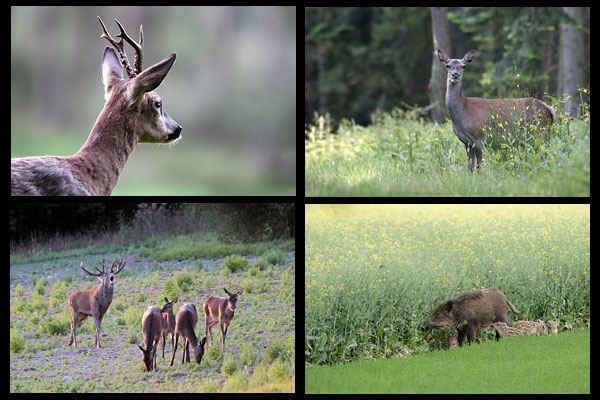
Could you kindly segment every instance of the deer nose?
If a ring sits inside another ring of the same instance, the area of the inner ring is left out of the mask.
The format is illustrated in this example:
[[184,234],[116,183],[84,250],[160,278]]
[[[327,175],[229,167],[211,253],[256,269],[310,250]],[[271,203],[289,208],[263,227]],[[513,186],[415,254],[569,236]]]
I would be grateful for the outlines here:
[[179,138],[182,130],[182,126],[178,126],[172,133],[168,135],[168,137],[167,141],[171,141],[176,139]]

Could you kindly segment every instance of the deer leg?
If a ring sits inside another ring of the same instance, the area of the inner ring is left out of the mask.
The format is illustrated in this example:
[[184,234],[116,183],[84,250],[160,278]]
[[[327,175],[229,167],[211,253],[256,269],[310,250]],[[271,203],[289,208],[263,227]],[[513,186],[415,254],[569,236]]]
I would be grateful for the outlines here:
[[178,344],[178,340],[179,336],[178,333],[175,338],[175,343],[174,343],[172,359],[171,358],[170,366],[173,366],[173,363],[174,359]]
[[473,145],[474,144],[465,144],[466,150],[467,150],[468,162],[468,167],[471,172],[473,171],[474,165],[475,155],[475,151]]
[[[157,370],[156,363],[156,353],[158,346],[158,341],[157,339],[154,343],[153,360],[153,370],[155,371]],[[163,346],[163,350],[164,352],[164,348]]]
[[78,314],[77,316],[76,313],[73,313],[72,317],[71,330],[71,335],[68,344],[68,346],[71,346],[74,341],[76,347],[77,345],[75,333],[76,326],[78,318]]
[[189,339],[185,338],[184,341],[184,350],[182,356],[182,364],[185,362],[189,362]]
[[99,318],[95,317],[94,316],[94,320],[96,331],[96,336],[95,345],[97,348],[101,348],[100,343],[100,337],[99,339],[100,333],[100,326],[101,322]]
[[209,338],[208,337],[209,333],[210,334],[211,340],[212,343],[212,335],[211,328],[214,324],[214,318],[211,317],[209,313],[208,307],[205,304],[205,337]]
[[164,360],[164,354],[165,342],[166,336],[169,334],[163,332],[162,335],[162,356]]
[[224,351],[224,346],[228,323],[226,327],[225,324],[223,320],[221,319],[220,325],[222,336],[222,351]]
[[[208,334],[210,334],[210,338],[211,344],[213,341],[212,332],[211,330],[214,325],[216,325],[217,322],[213,319],[212,319],[209,324],[208,324],[206,329],[208,330]],[[206,333],[205,331],[205,336],[207,336]]]
[[477,159],[477,168],[479,171],[482,160],[483,150],[480,144],[475,144],[473,149],[474,155]]

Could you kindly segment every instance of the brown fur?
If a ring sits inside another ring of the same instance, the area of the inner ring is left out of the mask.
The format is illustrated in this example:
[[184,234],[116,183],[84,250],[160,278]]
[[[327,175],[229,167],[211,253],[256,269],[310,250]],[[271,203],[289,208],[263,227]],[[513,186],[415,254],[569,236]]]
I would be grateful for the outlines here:
[[145,311],[142,321],[142,327],[144,338],[144,342],[145,348],[137,345],[143,355],[143,360],[146,373],[156,369],[156,354],[157,348],[163,329],[163,320],[161,311],[158,307],[150,306]]
[[[498,127],[501,122],[503,127],[508,123],[518,123],[517,118],[522,118],[521,123],[533,121],[537,115],[542,127],[553,123],[555,116],[554,109],[539,99],[529,98],[503,99],[467,98],[462,95],[463,69],[474,60],[474,51],[467,52],[462,59],[450,59],[444,51],[439,49],[434,52],[439,61],[445,65],[448,71],[447,87],[445,103],[453,123],[453,129],[456,135],[465,146],[469,162],[468,169],[473,170],[476,158],[478,169],[482,161],[484,144],[486,132],[484,128],[492,124]],[[491,115],[500,117],[491,123]]]
[[161,98],[153,90],[157,88],[166,76],[175,61],[176,55],[172,54],[158,63],[146,69],[128,81],[123,78],[123,67],[114,49],[107,47],[104,52],[101,63],[101,76],[105,89],[106,103],[95,124],[87,140],[76,154],[69,156],[49,156],[18,158],[11,160],[11,195],[16,196],[38,195],[47,196],[73,195],[77,196],[100,195],[109,196],[117,184],[122,170],[138,143],[169,143],[179,138],[182,128],[163,111]]
[[423,330],[434,328],[447,328],[456,327],[458,330],[458,343],[461,347],[466,335],[469,345],[474,339],[475,331],[485,327],[494,322],[503,322],[508,323],[508,319],[506,307],[510,307],[512,311],[518,314],[519,312],[503,293],[495,288],[490,288],[483,290],[467,291],[455,298],[439,304],[430,318],[426,321],[422,327]]
[[503,322],[499,322],[490,324],[495,328],[497,334],[497,338],[508,338],[517,336],[521,336],[525,334],[525,332],[517,328],[509,326]]
[[203,304],[205,316],[205,335],[210,334],[210,339],[212,344],[213,340],[211,328],[219,322],[222,335],[222,350],[224,350],[224,345],[228,327],[234,316],[234,311],[236,308],[237,300],[238,296],[242,294],[244,290],[241,290],[233,294],[228,291],[224,288],[225,293],[228,294],[226,298],[210,296]]
[[104,272],[105,266],[101,263],[102,267],[102,271],[98,270],[98,274],[90,272],[84,268],[82,262],[79,267],[89,275],[94,276],[100,281],[100,285],[92,289],[78,292],[71,294],[68,298],[68,304],[72,314],[71,331],[71,335],[68,344],[70,347],[74,342],[77,347],[76,332],[76,326],[88,317],[92,316],[94,320],[96,331],[95,341],[94,345],[100,349],[100,328],[102,319],[109,307],[112,301],[114,281],[115,276],[124,268],[125,264],[121,258],[117,267],[117,271],[113,273],[113,268],[115,264],[115,260],[113,260],[110,271]]
[[189,345],[191,344],[194,352],[195,360],[200,365],[204,352],[204,348],[206,341],[206,337],[201,340],[198,340],[194,332],[195,327],[198,319],[196,308],[193,304],[187,303],[180,307],[176,316],[175,337],[175,345],[173,349],[173,353],[170,365],[173,365],[175,355],[178,345],[179,336],[181,335],[183,344],[182,364],[190,361],[189,354]]
[[172,349],[174,346],[174,340],[175,320],[175,316],[173,313],[173,305],[179,300],[176,297],[173,301],[169,302],[167,297],[164,298],[166,302],[161,311],[164,322],[163,326],[162,339],[162,355],[164,359],[165,340],[169,333],[171,334],[172,344]]

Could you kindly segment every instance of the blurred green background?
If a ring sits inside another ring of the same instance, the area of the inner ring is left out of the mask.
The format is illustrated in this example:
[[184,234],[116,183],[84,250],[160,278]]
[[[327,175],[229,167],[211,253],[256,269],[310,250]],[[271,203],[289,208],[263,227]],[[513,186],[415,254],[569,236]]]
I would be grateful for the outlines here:
[[[173,146],[140,144],[125,167],[113,195],[295,195],[296,154],[295,150],[296,88],[296,7],[11,7],[11,157],[75,154],[85,141],[104,104],[104,91],[100,78],[99,69],[102,52],[109,42],[100,38],[101,29],[95,15],[101,15],[113,37],[119,32],[113,18],[118,18],[131,37],[137,38],[140,23],[144,28],[144,68],[153,65],[174,52],[178,60],[157,91],[163,100],[165,110],[183,127],[182,140]],[[131,61],[134,53],[126,46]]]

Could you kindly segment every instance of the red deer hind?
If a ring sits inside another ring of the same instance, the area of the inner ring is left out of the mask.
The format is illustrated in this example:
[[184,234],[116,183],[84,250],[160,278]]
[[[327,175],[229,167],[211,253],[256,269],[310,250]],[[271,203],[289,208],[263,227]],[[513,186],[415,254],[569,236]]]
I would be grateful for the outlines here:
[[174,340],[175,320],[175,316],[173,313],[173,304],[177,302],[179,298],[175,298],[171,303],[166,296],[165,298],[166,302],[161,311],[164,322],[163,326],[162,337],[162,355],[164,359],[165,340],[169,333],[171,334],[172,344],[172,349],[174,346]]
[[447,77],[447,89],[445,103],[451,118],[455,134],[465,146],[467,152],[469,169],[473,171],[475,159],[477,160],[477,169],[479,169],[482,161],[485,133],[484,129],[489,122],[489,118],[492,114],[499,117],[499,122],[504,126],[510,122],[515,122],[519,116],[526,122],[530,122],[538,118],[542,127],[551,124],[555,119],[554,109],[539,99],[529,98],[500,99],[470,98],[463,97],[462,92],[463,70],[474,59],[474,50],[469,51],[462,59],[450,59],[443,50],[435,50],[438,60],[446,66],[448,72]]
[[178,344],[178,340],[181,335],[183,347],[182,364],[185,362],[190,362],[189,351],[189,345],[191,344],[194,352],[194,356],[196,363],[200,364],[204,352],[204,348],[206,341],[206,337],[200,340],[195,335],[194,331],[198,318],[196,307],[192,304],[186,303],[180,307],[176,316],[175,337],[175,344],[173,348],[173,353],[170,366],[173,366],[174,359]]
[[80,267],[87,275],[95,276],[100,281],[100,285],[92,289],[78,292],[71,294],[68,298],[68,303],[72,314],[71,335],[68,344],[69,347],[74,341],[77,347],[76,333],[75,333],[77,325],[88,317],[93,317],[96,329],[96,333],[94,346],[100,349],[100,330],[101,320],[111,304],[113,295],[114,277],[125,267],[125,263],[121,258],[117,267],[117,271],[113,272],[113,268],[115,264],[114,258],[109,272],[105,272],[105,265],[101,262],[102,268],[102,272],[96,267],[97,273],[92,273],[85,269],[81,262]]
[[[116,50],[106,46],[101,63],[101,79],[104,86],[106,103],[95,123],[87,140],[76,154],[69,156],[46,156],[11,159],[11,195],[21,196],[32,195],[74,195],[78,196],[99,195],[107,196],[111,194],[129,157],[133,152],[138,143],[170,143],[180,138],[182,127],[164,111],[161,98],[154,90],[160,85],[175,62],[176,54],[172,54],[155,65],[142,70],[142,51],[143,37],[141,25],[139,44],[130,38],[118,20],[115,20],[121,32],[116,37],[120,39],[118,42],[109,34],[102,20],[98,17],[103,33],[101,37],[106,38]],[[130,65],[125,52],[123,39],[135,49],[135,69]],[[127,81],[123,77],[123,66],[131,79]]]
[[238,296],[242,294],[244,290],[241,290],[233,294],[224,288],[227,298],[210,296],[203,304],[205,316],[205,335],[210,334],[211,344],[213,340],[211,328],[219,322],[222,335],[222,351],[224,351],[225,340],[229,324],[233,318],[236,307]]
[[142,353],[146,372],[156,370],[156,354],[157,348],[163,329],[163,319],[161,311],[158,307],[150,306],[145,311],[142,321],[142,327],[144,339],[144,344],[145,348],[137,345]]

